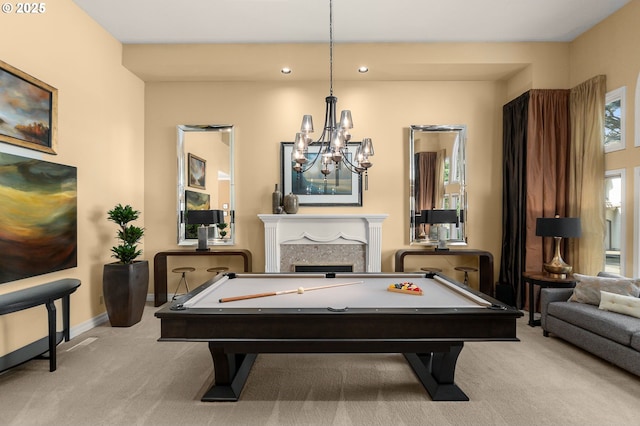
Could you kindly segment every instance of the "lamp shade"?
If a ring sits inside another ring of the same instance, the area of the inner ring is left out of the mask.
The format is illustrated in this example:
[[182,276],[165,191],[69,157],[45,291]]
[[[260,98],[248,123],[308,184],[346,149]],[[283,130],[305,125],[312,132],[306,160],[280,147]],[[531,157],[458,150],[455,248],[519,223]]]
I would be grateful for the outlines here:
[[187,210],[187,223],[193,225],[208,225],[212,224],[221,223],[224,221],[224,216],[222,210]]
[[550,237],[577,238],[581,236],[581,224],[579,218],[567,218],[554,217],[552,218],[537,218],[536,223],[536,236]]
[[458,215],[457,210],[449,209],[444,209],[438,210],[434,209],[432,210],[422,210],[421,214],[422,218],[422,223],[430,224],[451,223],[458,223]]

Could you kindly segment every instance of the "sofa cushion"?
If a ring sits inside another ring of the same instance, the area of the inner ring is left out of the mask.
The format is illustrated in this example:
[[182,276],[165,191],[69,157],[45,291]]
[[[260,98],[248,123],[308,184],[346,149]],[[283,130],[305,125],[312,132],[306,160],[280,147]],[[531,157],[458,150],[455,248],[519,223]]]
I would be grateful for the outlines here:
[[633,316],[640,319],[640,298],[637,297],[627,296],[601,291],[601,301],[599,307],[599,309],[620,313],[626,315]]
[[588,304],[564,302],[554,302],[549,304],[548,309],[548,314],[569,323],[624,345],[630,346],[632,334],[640,333],[640,319],[622,314],[601,310],[596,306]]
[[636,332],[638,333],[634,333],[631,340],[631,347],[637,351],[639,351],[640,353],[640,332]]
[[573,274],[576,281],[574,291],[569,301],[574,302],[585,303],[598,306],[600,303],[600,291],[606,291],[610,293],[621,294],[621,295],[638,297],[640,293],[640,287],[637,280],[629,278],[602,277]]

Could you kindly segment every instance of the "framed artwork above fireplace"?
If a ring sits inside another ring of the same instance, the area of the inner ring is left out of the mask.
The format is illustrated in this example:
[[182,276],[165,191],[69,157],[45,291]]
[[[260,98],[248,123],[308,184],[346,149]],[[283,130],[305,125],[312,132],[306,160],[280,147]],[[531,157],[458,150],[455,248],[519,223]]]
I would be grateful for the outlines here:
[[[330,166],[332,170],[326,177],[320,172],[321,158],[307,172],[299,173],[293,170],[291,158],[293,150],[293,142],[281,142],[281,182],[284,195],[292,193],[298,196],[300,206],[362,206],[362,180],[360,175],[352,173],[343,166],[341,171],[333,169],[334,165]],[[310,164],[319,152],[320,146],[309,145],[307,156]],[[349,142],[350,149],[349,156],[353,156],[360,142]]]

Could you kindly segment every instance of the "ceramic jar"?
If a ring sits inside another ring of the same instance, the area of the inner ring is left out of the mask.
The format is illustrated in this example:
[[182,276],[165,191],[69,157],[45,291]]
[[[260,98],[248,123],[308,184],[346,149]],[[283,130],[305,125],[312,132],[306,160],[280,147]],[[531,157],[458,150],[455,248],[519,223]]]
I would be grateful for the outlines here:
[[288,214],[293,214],[297,213],[299,205],[299,203],[298,196],[294,194],[290,193],[284,197],[284,211]]

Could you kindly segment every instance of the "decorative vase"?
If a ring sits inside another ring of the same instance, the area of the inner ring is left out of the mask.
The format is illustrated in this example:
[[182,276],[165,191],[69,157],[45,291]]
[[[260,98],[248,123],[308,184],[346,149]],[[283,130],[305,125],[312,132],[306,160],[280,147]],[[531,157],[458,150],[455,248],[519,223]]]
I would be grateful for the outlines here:
[[275,214],[281,214],[282,212],[283,195],[282,192],[280,192],[278,184],[277,185],[276,183],[274,192],[272,194],[272,213]]
[[297,195],[290,193],[284,197],[284,209],[287,214],[293,214],[297,213],[299,205],[299,201]]
[[149,265],[147,259],[129,264],[115,263],[105,264],[103,271],[103,295],[109,319],[112,326],[117,327],[128,327],[137,323],[141,320],[147,296],[149,279]]

